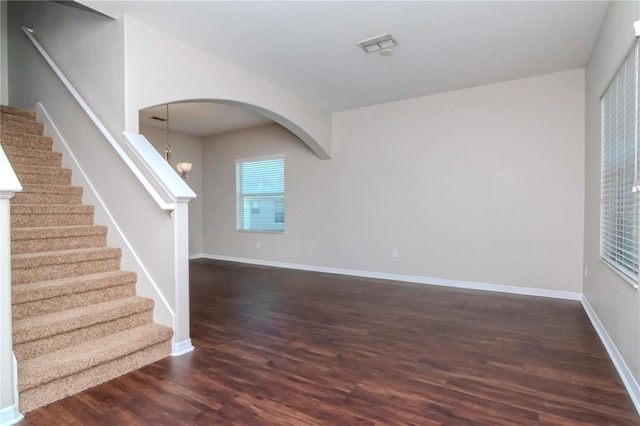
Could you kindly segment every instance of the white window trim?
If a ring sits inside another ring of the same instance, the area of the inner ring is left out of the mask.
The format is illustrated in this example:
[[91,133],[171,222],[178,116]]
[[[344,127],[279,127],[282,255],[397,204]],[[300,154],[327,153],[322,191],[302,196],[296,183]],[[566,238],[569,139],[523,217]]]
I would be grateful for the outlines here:
[[[239,206],[238,203],[237,184],[236,180],[236,194],[235,198],[236,208],[235,214],[236,224],[236,232],[243,233],[255,233],[266,234],[283,235],[287,229],[285,221],[285,227],[282,231],[276,230],[260,230],[244,229],[238,228],[238,210]],[[244,163],[249,162],[264,161],[280,159],[286,160],[286,153],[281,153],[279,154],[274,154],[250,157],[246,157],[240,158],[235,159],[235,164]],[[285,190],[284,195],[286,200],[286,181],[285,184]],[[286,172],[285,174],[285,182],[286,180]],[[285,212],[286,210],[286,202],[285,204]],[[285,215],[286,218],[286,212]]]
[[633,281],[633,279],[628,276],[620,271],[620,270],[605,259],[601,256],[600,257],[600,261],[608,268],[620,277],[628,284],[638,291],[639,287],[639,284]]
[[274,155],[269,155],[250,157],[241,158],[235,159],[235,164],[241,163],[258,161],[262,161],[278,159],[285,159],[286,155],[287,154],[272,154]]

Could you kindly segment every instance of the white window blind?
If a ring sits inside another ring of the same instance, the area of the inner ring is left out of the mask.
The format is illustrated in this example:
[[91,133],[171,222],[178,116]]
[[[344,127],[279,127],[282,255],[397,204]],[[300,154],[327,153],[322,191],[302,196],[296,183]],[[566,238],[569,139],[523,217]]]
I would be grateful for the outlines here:
[[284,232],[285,222],[285,199],[284,158],[280,156],[276,158],[260,159],[242,159],[236,160],[237,215],[237,229],[244,231],[271,232]]
[[613,268],[634,283],[638,282],[639,251],[640,189],[638,179],[638,47],[636,43],[601,98],[602,146],[601,258]]

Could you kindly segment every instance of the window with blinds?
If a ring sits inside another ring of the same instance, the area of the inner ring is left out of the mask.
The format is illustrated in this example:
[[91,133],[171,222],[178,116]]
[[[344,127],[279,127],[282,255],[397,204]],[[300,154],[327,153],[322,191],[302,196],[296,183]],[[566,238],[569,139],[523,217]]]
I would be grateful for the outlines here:
[[638,283],[639,251],[640,189],[638,179],[638,48],[637,43],[618,71],[601,99],[602,138],[601,235],[601,258],[615,270],[634,283]]
[[237,229],[243,231],[268,232],[284,232],[285,222],[285,201],[284,156],[280,155],[276,157],[244,159],[236,159],[237,219]]

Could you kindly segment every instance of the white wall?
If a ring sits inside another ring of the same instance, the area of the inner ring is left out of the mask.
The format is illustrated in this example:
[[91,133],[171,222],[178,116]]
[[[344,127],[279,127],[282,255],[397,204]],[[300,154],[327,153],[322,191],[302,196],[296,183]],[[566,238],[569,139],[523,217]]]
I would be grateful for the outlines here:
[[[202,253],[203,218],[202,213],[202,177],[203,173],[202,150],[202,137],[171,131],[170,136],[170,142],[172,149],[171,164],[174,169],[177,162],[184,161],[193,163],[193,167],[185,181],[196,194],[198,198],[192,199],[189,203],[189,254],[194,255]],[[144,135],[155,148],[164,156],[164,149],[166,145],[166,131],[148,126],[140,126],[140,133]]]
[[584,279],[584,293],[636,380],[640,380],[640,295],[636,290],[600,261],[600,199],[601,153],[600,97],[634,41],[633,22],[640,19],[640,2],[611,2],[606,13],[601,29],[586,69],[586,153],[585,228],[584,263],[588,270],[588,277]]
[[[205,138],[204,161],[203,249],[206,254],[258,259],[320,266],[577,292],[581,292],[584,178],[584,71],[580,69],[335,113],[333,117],[334,159],[320,162],[294,135],[274,125]],[[286,229],[284,235],[241,233],[235,231],[235,158],[286,153]],[[399,250],[399,258],[391,258],[392,247]]]
[[321,158],[330,158],[332,152],[331,115],[318,105],[294,93],[286,91],[218,59],[129,16],[125,16],[126,37],[127,119],[127,131],[138,132],[138,111],[153,106],[184,100],[216,100],[222,103],[244,106],[286,126],[299,136]]

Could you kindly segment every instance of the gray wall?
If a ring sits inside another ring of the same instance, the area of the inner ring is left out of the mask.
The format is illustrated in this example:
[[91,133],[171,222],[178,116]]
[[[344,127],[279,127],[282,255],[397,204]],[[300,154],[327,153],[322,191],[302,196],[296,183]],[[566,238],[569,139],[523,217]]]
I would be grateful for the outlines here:
[[[576,292],[582,291],[583,200],[584,184],[584,70],[579,69],[335,113],[333,119],[334,159],[320,161],[294,135],[275,125],[205,138],[203,149],[204,162],[203,249],[205,254],[387,273]],[[283,235],[244,233],[235,231],[235,158],[286,153],[286,229]],[[393,248],[399,251],[398,259],[390,256]]]
[[8,52],[7,9],[7,0],[0,0],[0,103],[4,105],[9,105],[8,80]]
[[[52,95],[55,88],[39,73],[48,67],[22,31],[21,25],[34,29],[36,37],[113,135],[121,135],[124,128],[125,79],[124,74],[124,31],[122,21],[117,21],[74,8],[47,1],[39,2],[20,2],[10,1],[9,6],[9,72],[11,76],[10,97],[13,106],[29,108],[33,108],[36,102],[45,100]],[[55,118],[65,111],[51,111]]]

